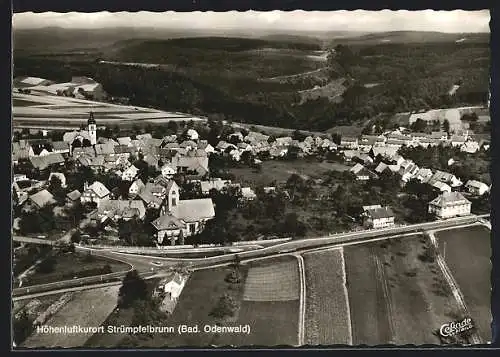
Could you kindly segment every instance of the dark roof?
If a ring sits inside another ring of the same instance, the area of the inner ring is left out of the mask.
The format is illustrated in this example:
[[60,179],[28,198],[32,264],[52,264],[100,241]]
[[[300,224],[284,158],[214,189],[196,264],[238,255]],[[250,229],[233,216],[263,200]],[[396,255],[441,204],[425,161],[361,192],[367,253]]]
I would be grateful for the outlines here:
[[39,157],[30,157],[31,164],[36,168],[43,170],[53,165],[58,164],[66,162],[65,161],[63,157],[60,153],[53,153],[55,154],[51,154]]
[[175,217],[171,214],[168,214],[161,216],[151,223],[158,230],[166,230],[175,229],[175,230],[184,228],[187,226],[182,221]]
[[378,219],[394,217],[394,214],[391,208],[387,207],[380,207],[382,208],[368,209],[367,211],[368,215],[373,219]]

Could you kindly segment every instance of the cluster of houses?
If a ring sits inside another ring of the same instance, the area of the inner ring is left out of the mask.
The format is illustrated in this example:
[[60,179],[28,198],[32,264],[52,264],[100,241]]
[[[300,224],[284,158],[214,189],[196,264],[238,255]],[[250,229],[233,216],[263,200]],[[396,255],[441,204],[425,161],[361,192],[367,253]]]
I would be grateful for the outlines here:
[[258,156],[265,156],[273,159],[285,157],[292,148],[296,151],[298,157],[315,154],[320,149],[333,151],[337,149],[337,145],[331,140],[327,138],[308,136],[302,141],[294,139],[290,136],[280,137],[273,139],[269,136],[258,132],[250,132],[245,136],[239,131],[229,135],[229,139],[219,141],[215,148],[217,153],[228,155],[235,161],[240,161],[243,153],[248,152]]
[[[428,212],[442,219],[470,214],[471,203],[459,190],[465,191],[468,195],[481,196],[490,191],[490,186],[477,180],[469,180],[465,184],[453,174],[443,171],[420,167],[411,160],[406,159],[398,154],[399,147],[403,145],[411,146],[420,145],[423,141],[427,146],[431,139],[434,146],[445,142],[455,147],[460,146],[462,151],[466,151],[464,145],[474,145],[475,149],[469,152],[476,152],[480,144],[470,139],[459,139],[455,137],[448,138],[445,132],[433,133],[432,137],[416,134],[403,136],[400,132],[396,134],[393,132],[386,136],[363,136],[359,138],[342,138],[340,148],[346,161],[357,162],[350,170],[357,180],[364,181],[377,178],[386,171],[398,175],[403,185],[416,178],[419,182],[428,184],[441,193],[437,198],[428,203]],[[394,215],[390,207],[368,206],[363,208],[366,225],[373,228],[380,228],[394,225]],[[383,160],[376,164],[374,159],[380,156]],[[485,142],[481,145],[487,149],[489,144]],[[448,165],[453,165],[453,159],[449,160]]]
[[[71,205],[77,202],[95,204],[95,210],[89,215],[90,219],[101,226],[115,226],[119,221],[135,219],[144,220],[148,209],[156,210],[160,215],[151,222],[156,231],[156,241],[160,244],[167,242],[174,244],[181,237],[187,237],[202,231],[207,221],[215,217],[215,209],[211,198],[207,197],[213,189],[219,191],[227,187],[238,187],[242,200],[252,200],[257,196],[251,187],[244,187],[219,178],[206,178],[209,171],[208,164],[209,156],[218,152],[204,140],[200,140],[197,132],[193,129],[187,130],[187,139],[179,143],[176,134],[155,140],[150,134],[137,135],[134,139],[127,137],[113,139],[97,138],[96,123],[91,113],[86,130],[74,131],[65,133],[61,142],[37,141],[21,141],[13,144],[13,164],[21,165],[26,161],[41,172],[46,170],[50,178],[46,181],[30,180],[26,174],[15,174],[14,179],[14,187],[25,210],[36,210],[46,205],[56,203],[54,197],[47,188],[48,184],[53,176],[58,176],[62,186],[66,188],[66,177],[57,170],[69,160],[73,161],[76,167],[88,167],[96,173],[112,172],[125,181],[130,183],[126,199],[101,182],[85,183],[82,192],[74,190],[66,194],[66,204]],[[191,182],[195,182],[200,189],[200,198],[185,200],[180,199],[179,187],[173,178],[176,173],[183,173]],[[159,174],[145,182],[139,177],[140,169],[128,159],[132,156],[139,156],[150,166],[155,168]]]
[[[14,165],[30,165],[41,173],[45,172],[50,178],[56,175],[64,188],[67,180],[59,169],[69,161],[73,161],[76,167],[87,167],[96,173],[114,172],[123,181],[129,182],[127,199],[121,198],[101,182],[86,183],[82,192],[75,190],[66,194],[67,205],[75,202],[92,203],[97,207],[89,218],[102,225],[113,225],[121,220],[144,219],[148,209],[158,210],[159,216],[152,221],[158,244],[174,244],[185,237],[202,232],[206,222],[215,216],[214,204],[208,194],[213,190],[220,191],[227,187],[237,187],[243,201],[256,199],[254,189],[209,176],[209,160],[212,155],[224,155],[238,162],[246,151],[256,157],[283,158],[294,148],[297,156],[313,155],[318,152],[333,151],[340,153],[347,162],[357,162],[350,170],[358,180],[365,181],[379,176],[386,170],[399,175],[403,185],[413,178],[431,185],[443,194],[429,204],[429,211],[439,217],[444,218],[470,213],[470,202],[457,189],[464,186],[471,195],[482,195],[490,190],[486,184],[472,180],[463,185],[460,179],[449,173],[421,167],[397,154],[401,146],[424,146],[444,144],[460,147],[462,151],[475,152],[481,147],[487,149],[489,144],[486,140],[480,143],[467,134],[449,137],[445,132],[435,132],[431,134],[408,133],[401,129],[378,136],[363,135],[358,138],[342,137],[339,146],[328,138],[308,136],[301,142],[290,137],[279,137],[275,139],[258,132],[235,132],[221,140],[214,147],[205,140],[201,140],[197,131],[193,129],[188,129],[180,142],[177,134],[154,139],[151,134],[143,134],[132,137],[98,138],[96,122],[91,112],[86,129],[64,133],[62,141],[39,140],[23,140],[13,143],[12,158]],[[25,175],[17,174],[14,178],[14,186],[18,194],[20,203],[31,209],[36,209],[55,202],[53,195],[46,189],[43,182],[30,181]],[[377,228],[387,227],[394,224],[394,215],[389,207],[372,206],[364,208],[367,226]],[[179,188],[173,178],[180,172],[190,181],[199,185],[200,198],[180,200]],[[141,170],[131,158],[139,157],[158,172],[157,176],[145,182],[139,177]],[[384,159],[376,165],[375,160],[379,155]],[[255,158],[254,163],[261,161]]]

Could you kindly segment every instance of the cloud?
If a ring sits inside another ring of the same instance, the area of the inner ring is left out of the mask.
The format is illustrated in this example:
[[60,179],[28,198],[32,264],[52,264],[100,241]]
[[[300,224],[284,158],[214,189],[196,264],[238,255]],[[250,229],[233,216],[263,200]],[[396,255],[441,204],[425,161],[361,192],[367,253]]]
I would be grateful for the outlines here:
[[489,10],[467,11],[460,10],[448,11],[437,11],[431,10],[417,11],[397,10],[367,11],[363,10],[347,11],[343,10],[326,12],[316,11],[309,12],[299,10],[288,12],[279,11],[263,12],[248,11],[244,12],[174,12],[170,11],[161,13],[143,12],[130,13],[126,12],[112,13],[108,12],[90,13],[55,13],[51,12],[41,13],[17,13],[13,15],[13,28],[38,28],[52,26],[67,28],[97,28],[130,26],[135,27],[151,27],[175,29],[187,29],[191,28],[204,29],[212,28],[241,30],[245,29],[252,30],[261,29],[281,31],[360,31],[364,32],[401,31],[480,32],[489,32]]

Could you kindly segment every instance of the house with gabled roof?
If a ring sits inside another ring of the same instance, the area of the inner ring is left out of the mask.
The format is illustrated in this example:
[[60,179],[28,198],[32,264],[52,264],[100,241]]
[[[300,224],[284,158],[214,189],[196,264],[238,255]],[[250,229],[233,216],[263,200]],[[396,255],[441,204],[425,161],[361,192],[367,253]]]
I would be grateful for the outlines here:
[[480,146],[478,142],[476,141],[468,140],[470,141],[466,141],[460,148],[460,151],[468,153],[475,153],[479,151],[480,150]]
[[465,198],[462,194],[458,192],[453,191],[451,192],[445,192],[430,202],[428,206],[428,212],[435,215],[437,217],[443,219],[450,218],[458,216],[465,216],[470,215],[471,207],[471,202]]
[[369,180],[371,178],[375,178],[378,176],[377,175],[369,170],[361,164],[358,163],[352,167],[349,171],[355,175],[356,176],[356,180],[363,181]]
[[96,155],[114,155],[115,151],[115,145],[114,145],[110,142],[103,144],[96,144],[94,148],[95,148],[95,151]]
[[69,154],[70,152],[70,147],[69,143],[62,141],[53,141],[52,144],[52,152],[54,153],[65,154]]
[[139,173],[139,169],[134,165],[132,165],[130,166],[122,172],[121,179],[124,181],[131,181],[135,180],[135,179]]
[[211,179],[207,181],[201,181],[200,185],[202,194],[205,195],[209,194],[212,189],[219,191],[223,190],[224,188],[228,186],[231,182],[230,180],[224,180],[220,178],[214,178],[216,179]]
[[146,209],[143,201],[139,200],[107,200],[102,202],[92,216],[91,219],[98,221],[100,223],[104,223],[108,220],[115,222],[115,223],[121,220],[127,221],[135,218],[140,220],[144,219],[146,213]]
[[81,195],[80,191],[76,190],[73,190],[66,195],[66,203],[69,204],[73,204],[77,202],[78,201],[80,201]]
[[489,186],[482,182],[475,180],[470,180],[465,184],[465,188],[469,191],[468,192],[474,195],[482,196],[483,195],[489,191]]
[[132,143],[132,139],[129,137],[120,137],[115,140],[117,141],[119,145],[129,146],[133,146]]
[[450,173],[438,170],[437,170],[428,182],[432,185],[435,182],[439,181],[447,184],[453,188],[455,187],[459,187],[463,184],[461,180],[454,175]]
[[139,198],[145,202],[146,208],[159,209],[165,210],[164,204],[168,191],[168,186],[166,187],[162,185],[151,182],[147,182],[144,187],[139,193]]
[[27,201],[26,201],[23,209],[26,211],[35,211],[47,205],[55,204],[57,202],[53,196],[48,190],[44,189],[29,196]]
[[109,199],[110,192],[106,186],[99,181],[95,181],[90,185],[86,182],[84,185],[84,189],[80,199],[82,203],[95,203],[99,208],[100,203],[104,201]]
[[53,153],[55,154],[44,155],[46,156],[31,157],[29,158],[31,163],[33,167],[41,171],[47,170],[53,168],[60,167],[64,165],[65,161],[64,157],[61,154],[57,153]]
[[365,218],[363,223],[370,228],[378,229],[383,228],[394,226],[395,220],[394,213],[390,207],[382,207],[379,205],[367,208],[364,213]]
[[431,169],[425,168],[420,168],[418,172],[417,171],[416,179],[417,179],[422,183],[426,183],[430,180],[433,175],[433,173]]
[[142,192],[145,187],[145,186],[144,182],[140,179],[137,179],[130,185],[129,190],[129,196],[133,198],[137,196],[138,194]]
[[342,136],[340,144],[340,147],[350,149],[358,149],[359,144],[358,139],[359,138],[355,137]]
[[434,181],[431,183],[431,186],[435,188],[441,192],[450,192],[452,191],[451,187],[447,184],[443,182],[439,181]]

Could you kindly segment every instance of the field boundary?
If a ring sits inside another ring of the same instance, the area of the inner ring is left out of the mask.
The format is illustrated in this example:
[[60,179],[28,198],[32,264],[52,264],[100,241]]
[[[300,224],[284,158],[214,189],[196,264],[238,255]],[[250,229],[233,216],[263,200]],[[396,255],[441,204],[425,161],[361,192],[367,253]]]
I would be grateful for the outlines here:
[[[439,250],[437,238],[435,236],[435,232],[440,230],[433,231],[428,232],[430,239],[432,243],[435,248],[436,254],[436,260],[446,280],[450,287],[454,297],[460,307],[466,315],[466,316],[470,316],[470,314],[466,304],[465,299],[460,289],[444,259]],[[478,326],[472,335],[472,339],[474,344],[480,344],[483,342],[478,332]]]
[[346,283],[347,283],[347,277],[345,261],[344,253],[344,249],[343,247],[335,248],[335,249],[339,249],[340,254],[341,258],[342,267],[343,287],[343,289],[346,301],[347,313],[347,320],[349,335],[349,344],[352,345],[353,343],[353,334],[352,330],[351,313],[349,298],[349,294]]
[[390,343],[394,343],[395,337],[395,329],[393,317],[392,300],[391,292],[388,286],[386,277],[385,272],[379,257],[371,248],[373,258],[375,265],[376,270],[376,274],[378,277],[381,285],[387,312],[387,319],[389,327],[389,331],[391,336]]
[[295,255],[298,261],[299,276],[300,282],[300,289],[299,308],[299,312],[298,335],[298,345],[300,346],[304,345],[305,337],[305,326],[306,304],[306,294],[305,271],[304,260],[302,255]]

